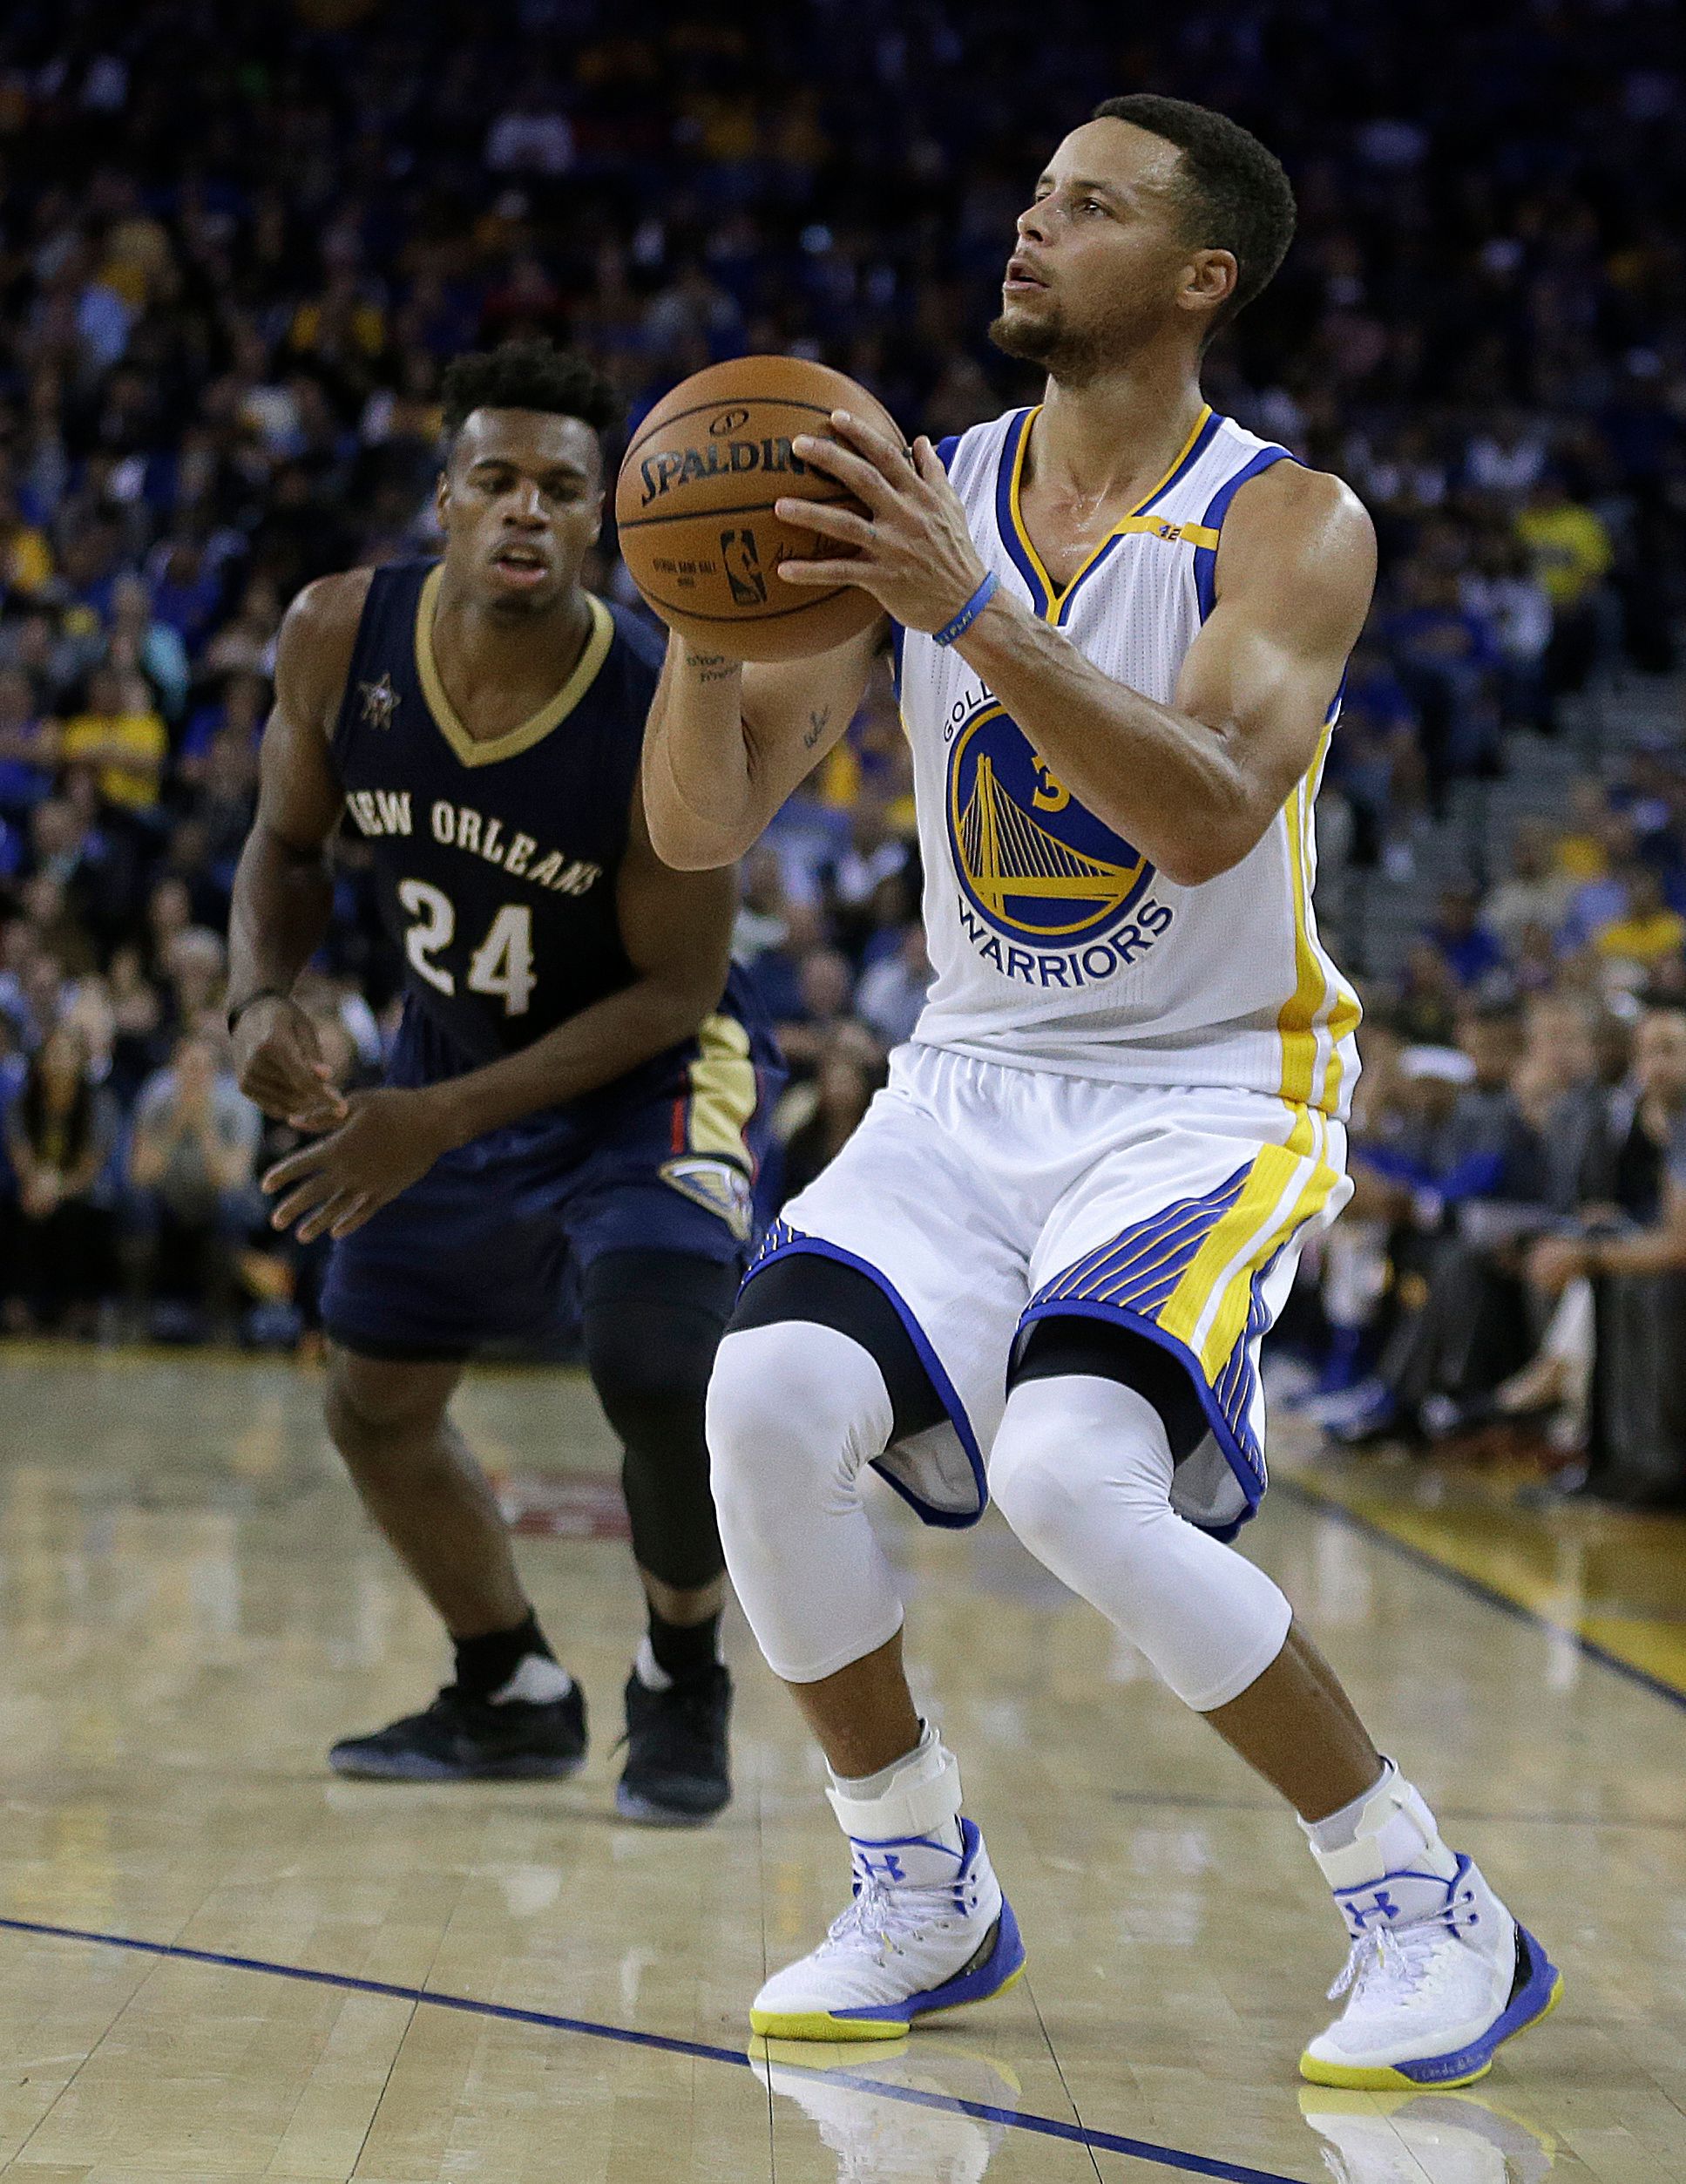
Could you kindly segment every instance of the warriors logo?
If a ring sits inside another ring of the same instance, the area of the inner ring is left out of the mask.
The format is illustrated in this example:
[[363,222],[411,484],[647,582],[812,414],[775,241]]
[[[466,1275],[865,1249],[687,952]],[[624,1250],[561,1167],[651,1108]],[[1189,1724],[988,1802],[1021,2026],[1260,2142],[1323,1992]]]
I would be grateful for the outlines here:
[[952,740],[949,758],[948,824],[954,864],[962,891],[961,920],[975,947],[1008,976],[1040,986],[1089,983],[1135,960],[1172,922],[1170,908],[1150,899],[1155,868],[1077,801],[999,704],[990,701],[965,722]]
[[957,866],[970,900],[997,931],[1036,945],[1065,942],[1104,926],[1134,903],[1153,878],[1153,867],[1074,800],[1002,709],[995,705],[975,716],[953,743],[950,761],[950,822]]

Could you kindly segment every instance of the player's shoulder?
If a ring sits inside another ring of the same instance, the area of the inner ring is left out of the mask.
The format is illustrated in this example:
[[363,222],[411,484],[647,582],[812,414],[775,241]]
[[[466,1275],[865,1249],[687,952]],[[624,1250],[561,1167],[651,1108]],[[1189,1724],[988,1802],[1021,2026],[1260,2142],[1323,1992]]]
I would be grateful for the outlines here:
[[1248,480],[1238,490],[1234,505],[1237,510],[1270,511],[1299,525],[1323,526],[1332,522],[1368,531],[1372,527],[1367,510],[1353,488],[1336,473],[1312,467],[1292,457],[1275,462]]
[[1286,459],[1274,459],[1240,478],[1222,527],[1226,559],[1232,562],[1244,554],[1261,550],[1299,561],[1368,560],[1375,552],[1374,525],[1359,496],[1338,474],[1310,466],[1289,454]]
[[297,593],[286,611],[281,627],[281,644],[295,648],[329,645],[342,639],[353,642],[376,572],[374,566],[361,566],[315,579]]
[[313,718],[326,728],[337,710],[354,656],[363,610],[376,572],[367,566],[315,579],[297,593],[283,617],[276,648],[277,696],[301,718]]
[[1260,522],[1317,527],[1333,522],[1370,529],[1370,519],[1357,494],[1338,475],[1311,466],[1284,444],[1264,438],[1230,417],[1215,414],[1200,438],[1207,444],[1189,467],[1200,485],[1213,493],[1214,512],[1239,518],[1242,527]]

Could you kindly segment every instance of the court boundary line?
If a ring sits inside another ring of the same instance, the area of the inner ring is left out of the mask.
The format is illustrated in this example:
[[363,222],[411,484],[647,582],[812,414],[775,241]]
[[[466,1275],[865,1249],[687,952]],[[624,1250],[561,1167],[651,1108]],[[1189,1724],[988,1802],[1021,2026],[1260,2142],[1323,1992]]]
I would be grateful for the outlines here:
[[[755,2058],[724,2046],[510,2004],[265,1959],[0,1915],[0,1931],[107,1947],[146,1957],[240,1970],[546,2030],[751,2070]],[[963,2114],[981,2121],[1233,2184],[1303,2184],[1284,2174],[1107,2132],[1055,2118],[894,2084],[842,2068],[825,2076],[861,2092],[943,2113]]]
[[1272,1483],[1309,1509],[1326,1516],[1486,1604],[1549,1635],[1569,1642],[1585,1657],[1679,1710],[1686,1711],[1686,1691],[1628,1660],[1568,1623],[1554,1618],[1392,1531],[1381,1523],[1356,1509],[1331,1492],[1294,1474],[1277,1475]]

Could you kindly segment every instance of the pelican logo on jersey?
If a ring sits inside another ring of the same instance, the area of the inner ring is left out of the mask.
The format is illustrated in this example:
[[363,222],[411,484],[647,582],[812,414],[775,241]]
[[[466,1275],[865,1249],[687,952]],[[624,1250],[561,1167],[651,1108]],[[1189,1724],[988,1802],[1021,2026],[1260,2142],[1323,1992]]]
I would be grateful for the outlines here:
[[753,1202],[750,1181],[741,1170],[726,1159],[687,1154],[665,1162],[659,1171],[664,1181],[680,1194],[720,1217],[740,1242],[748,1243],[753,1230]]
[[1152,899],[1154,868],[1074,798],[997,700],[980,688],[978,702],[951,736],[947,831],[961,892],[960,922],[978,953],[1008,977],[1040,987],[1080,987],[1104,980],[1151,947],[1173,921],[1172,908]]

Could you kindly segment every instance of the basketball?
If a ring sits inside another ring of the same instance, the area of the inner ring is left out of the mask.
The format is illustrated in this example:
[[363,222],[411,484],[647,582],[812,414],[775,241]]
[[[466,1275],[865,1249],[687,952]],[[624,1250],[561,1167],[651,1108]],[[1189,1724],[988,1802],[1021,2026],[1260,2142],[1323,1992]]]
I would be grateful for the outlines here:
[[782,582],[775,571],[784,560],[847,558],[850,550],[773,513],[780,497],[859,505],[831,477],[794,457],[791,440],[802,433],[829,432],[829,412],[842,407],[904,443],[899,427],[872,396],[845,375],[805,358],[755,355],[711,366],[674,388],[644,421],[622,461],[614,509],[622,557],[642,595],[667,625],[701,647],[743,660],[774,661],[825,652],[866,628],[883,610],[870,594],[851,585],[814,592]]

